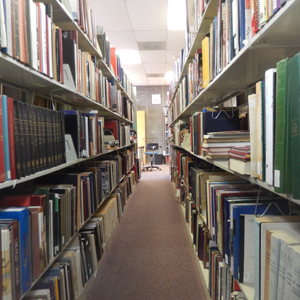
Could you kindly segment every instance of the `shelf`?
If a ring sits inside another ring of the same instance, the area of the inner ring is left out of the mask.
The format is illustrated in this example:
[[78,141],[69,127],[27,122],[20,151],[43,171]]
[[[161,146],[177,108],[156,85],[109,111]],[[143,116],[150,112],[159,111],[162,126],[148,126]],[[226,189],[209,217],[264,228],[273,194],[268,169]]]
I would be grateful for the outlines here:
[[6,181],[2,183],[0,183],[0,190],[6,188],[10,187],[14,188],[17,184],[21,184],[21,183],[30,181],[37,178],[41,177],[63,169],[74,165],[78,163],[85,162],[85,161],[101,157],[102,156],[131,147],[133,145],[129,145],[115,149],[109,150],[103,153],[98,154],[92,157],[84,158],[62,164],[58,166],[45,170],[36,173],[16,180]]
[[105,117],[109,119],[116,118],[128,124],[132,124],[132,121],[125,118],[105,107],[101,104],[79,93],[51,78],[27,66],[0,52],[0,63],[1,67],[0,82],[12,86],[26,90],[29,92],[34,92],[42,96],[50,97],[48,96],[52,94],[57,101],[85,110],[96,109]]
[[202,17],[202,20],[191,47],[188,54],[187,55],[178,82],[177,82],[175,87],[174,92],[171,98],[171,102],[173,100],[175,96],[180,83],[186,74],[189,66],[189,64],[194,57],[195,57],[195,53],[197,49],[202,48],[202,41],[209,30],[210,24],[213,20],[213,19],[217,14],[217,10],[219,3],[219,1],[214,0],[210,0],[208,3],[204,13]]
[[[298,13],[300,9],[300,1],[294,0],[290,0],[280,9],[258,33],[250,39],[249,46],[245,46],[232,60],[210,83],[186,108],[186,109],[179,114],[172,124],[178,120],[188,117],[195,111],[200,111],[206,106],[211,106],[218,103],[224,99],[229,98],[234,93],[241,92],[253,85],[264,77],[265,71],[270,68],[276,67],[276,63],[286,57],[291,57],[300,51],[300,42],[299,37],[300,25]],[[214,0],[209,1],[214,3]],[[202,37],[199,33],[199,38]]]
[[[52,265],[55,261],[61,254],[64,250],[68,248],[68,247],[78,235],[79,230],[74,234],[76,235],[72,236],[66,244],[58,254],[50,261],[48,265],[42,273],[35,281],[31,283],[31,287],[29,290],[34,286],[43,275]],[[95,212],[101,207],[114,191],[118,186],[118,184],[124,179],[124,175],[119,181],[119,183],[113,188],[112,189],[107,197],[104,199],[102,201],[95,210]],[[81,227],[82,228],[89,220],[89,219],[93,217],[93,214],[85,220]],[[26,296],[27,292],[22,295],[21,295],[20,299],[24,298]],[[102,259],[100,259],[99,264],[101,260]],[[91,280],[92,276],[90,279]],[[112,152],[111,150],[110,152]],[[107,154],[106,152],[105,154]]]
[[190,151],[182,147],[175,145],[170,145],[171,147],[175,147],[180,149],[188,153],[193,156],[205,161],[206,161],[227,172],[237,176],[255,185],[257,185],[271,192],[291,201],[297,204],[300,204],[300,200],[296,199],[293,199],[291,195],[289,194],[283,194],[275,192],[273,186],[270,186],[265,182],[249,176],[240,174],[228,169],[228,161],[227,159],[221,160],[213,160],[206,158],[207,157],[197,155]]
[[131,102],[132,104],[133,102],[131,98],[125,90],[123,86],[121,84],[116,78],[112,71],[110,70],[106,63],[102,60],[100,60],[99,63],[100,66],[103,74],[105,76],[109,79],[114,79],[118,89],[122,91],[121,92],[123,96],[128,98]]
[[[75,21],[72,16],[67,10],[62,3],[56,0],[46,0],[42,3],[51,4],[53,8],[53,23],[57,26],[61,28],[63,30],[77,30],[78,32],[78,39],[79,47],[82,51],[86,51],[100,59],[102,58],[102,54],[100,49],[97,50],[86,34]],[[36,2],[41,2],[39,1],[33,0]]]

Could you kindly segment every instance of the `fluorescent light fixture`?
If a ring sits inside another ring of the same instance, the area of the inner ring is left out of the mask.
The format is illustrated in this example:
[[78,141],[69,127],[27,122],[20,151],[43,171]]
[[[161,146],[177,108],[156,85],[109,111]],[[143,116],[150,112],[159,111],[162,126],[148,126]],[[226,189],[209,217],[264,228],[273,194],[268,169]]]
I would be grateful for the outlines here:
[[168,0],[168,16],[167,21],[168,19],[167,26],[168,30],[184,30],[186,27],[186,1],[184,0]]
[[168,84],[169,83],[173,80],[174,80],[174,73],[171,71],[165,73],[165,78]]
[[116,54],[120,56],[121,63],[122,65],[131,64],[141,64],[141,59],[138,51],[136,50],[119,50],[115,52],[117,53]]

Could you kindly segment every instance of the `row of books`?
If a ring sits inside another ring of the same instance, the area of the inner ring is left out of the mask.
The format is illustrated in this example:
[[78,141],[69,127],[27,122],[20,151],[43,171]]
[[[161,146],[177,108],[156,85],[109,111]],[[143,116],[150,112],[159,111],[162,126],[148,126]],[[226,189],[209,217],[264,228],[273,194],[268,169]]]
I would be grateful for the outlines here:
[[[180,146],[197,155],[203,155],[204,157],[207,148],[211,149],[218,146],[218,142],[227,135],[229,135],[228,143],[218,147],[227,147],[239,145],[239,142],[245,142],[245,136],[246,132],[240,130],[242,127],[240,123],[239,112],[238,108],[228,109],[214,109],[206,108],[201,112],[194,112],[190,118],[186,120],[180,120],[174,124],[172,139],[175,145]],[[240,134],[243,137],[235,137]]]
[[267,185],[274,186],[275,191],[281,193],[291,194],[294,199],[300,199],[299,188],[298,175],[300,168],[297,159],[297,155],[299,148],[299,141],[298,132],[299,124],[298,120],[299,108],[299,99],[298,95],[299,87],[299,72],[296,67],[299,63],[300,54],[299,53],[291,58],[287,58],[277,63],[276,68],[267,69],[263,80],[256,83],[256,91],[248,97],[251,150],[251,176],[266,181]]
[[[267,265],[270,257],[275,260],[270,249],[271,233],[269,233],[269,242],[266,238],[267,234],[266,228],[269,230],[282,229],[284,237],[289,236],[288,231],[294,230],[290,239],[290,244],[299,244],[299,234],[298,223],[300,219],[298,215],[289,215],[292,210],[290,202],[280,197],[271,196],[266,192],[261,192],[255,186],[240,178],[221,170],[215,169],[208,163],[200,165],[191,155],[174,150],[173,155],[173,169],[172,176],[175,181],[179,180],[182,184],[176,184],[182,202],[186,207],[186,218],[190,225],[194,243],[197,248],[199,258],[203,261],[203,268],[212,268],[209,272],[209,289],[213,300],[218,291],[218,287],[223,281],[216,282],[220,276],[215,276],[220,264],[230,267],[230,272],[232,279],[238,282],[253,285],[256,299],[275,299],[274,295],[269,298],[263,297],[269,285],[268,278],[272,279],[273,286],[268,290],[276,295],[281,295],[292,290],[287,289],[284,293],[285,281],[287,277],[287,267],[289,262],[287,258],[277,252],[277,268],[283,268],[282,273],[270,271],[273,264]],[[213,262],[209,248],[209,240],[213,240],[219,264]],[[288,273],[290,277],[293,272],[295,277],[299,271],[299,266],[293,264],[294,269]],[[299,280],[294,277],[294,279],[289,278],[289,287],[293,286],[293,280]],[[280,242],[274,244],[280,252]],[[228,278],[229,288],[233,281]],[[284,295],[280,299],[288,299]],[[295,283],[294,294],[297,289]],[[279,286],[276,282],[280,282]]]
[[[92,165],[87,165],[80,170],[68,170],[73,173],[56,173],[40,179],[33,187],[19,189],[13,192],[2,193],[0,201],[0,219],[11,219],[2,221],[1,232],[1,250],[2,258],[6,263],[6,269],[2,277],[2,286],[8,287],[2,289],[3,299],[18,299],[30,289],[31,285],[44,271],[55,258],[59,257],[65,247],[75,234],[83,235],[92,220],[91,216],[95,217],[103,215],[100,249],[96,248],[98,261],[103,251],[104,246],[108,239],[116,222],[109,219],[113,216],[111,212],[111,202],[115,202],[114,209],[118,218],[122,215],[127,199],[138,179],[136,169],[125,173],[123,179],[122,162],[122,155],[117,155],[107,160],[99,161]],[[129,159],[124,155],[125,160]]]
[[77,235],[78,238],[73,240],[63,252],[59,256],[51,266],[24,297],[24,299],[31,299],[36,296],[43,297],[50,295],[50,299],[79,299],[83,292],[84,288],[93,275],[96,275],[98,266],[103,253],[107,250],[106,245],[114,228],[119,221],[124,211],[124,208],[136,182],[136,173],[133,171],[126,175],[123,182],[119,183],[118,187],[114,190],[101,206],[86,223],[82,226]]
[[115,77],[120,83],[121,85],[129,96],[131,98],[133,98],[133,87],[128,78],[123,68],[122,69],[120,57],[116,52],[116,47],[112,46],[104,30],[103,26],[99,25],[98,24],[96,28],[97,32],[97,40],[102,53],[103,60],[106,64],[109,69],[111,70]]
[[[255,0],[246,1],[234,0],[235,1],[226,0],[220,2],[217,8],[215,17],[210,25],[209,31],[202,41],[202,49],[197,49],[195,53],[195,59],[192,64],[197,60],[197,53],[201,50],[203,58],[203,66],[198,59],[198,68],[194,69],[192,78],[196,78],[200,68],[203,69],[203,76],[200,84],[195,84],[195,89],[190,97],[195,98],[199,92],[209,84],[224,68],[237,54],[243,47],[248,45],[249,41],[287,1]],[[174,95],[176,86],[185,65],[186,56],[194,41],[194,38],[201,24],[202,18],[209,1],[190,0],[188,3],[188,11],[194,11],[194,16],[190,14],[188,19],[189,27],[187,35],[185,48],[180,53],[179,57],[174,66],[174,81],[170,86],[170,97]],[[191,64],[188,65],[190,70]]]
[[62,164],[66,161],[65,146],[64,115],[61,111],[54,111],[18,101],[4,95],[0,95],[0,159],[0,182],[18,179],[55,166]]
[[[118,90],[114,79],[109,79],[103,75],[102,71],[98,65],[98,58],[85,51],[81,50],[79,46],[78,36],[79,34],[77,30],[66,30],[57,26],[53,21],[53,8],[51,4],[37,3],[30,1],[24,1],[16,2],[11,0],[0,5],[4,10],[3,29],[2,34],[9,38],[9,42],[5,44],[5,38],[1,35],[1,47],[2,51],[23,63],[30,66],[35,70],[52,78],[87,97],[101,104],[111,110],[131,120],[132,120],[132,109],[130,100],[126,97],[123,97],[120,90]],[[14,18],[15,15],[22,18],[20,27],[16,26]],[[82,3],[87,1],[79,1]]]

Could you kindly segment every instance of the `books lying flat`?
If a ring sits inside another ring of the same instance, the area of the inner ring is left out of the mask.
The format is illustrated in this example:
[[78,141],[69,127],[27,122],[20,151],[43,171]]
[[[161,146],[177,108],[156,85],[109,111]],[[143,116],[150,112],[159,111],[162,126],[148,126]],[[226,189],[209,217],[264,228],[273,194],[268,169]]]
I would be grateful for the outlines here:
[[228,168],[233,171],[234,171],[240,174],[246,175],[250,175],[250,164],[251,164],[250,160],[243,160],[231,157],[229,157],[228,164]]

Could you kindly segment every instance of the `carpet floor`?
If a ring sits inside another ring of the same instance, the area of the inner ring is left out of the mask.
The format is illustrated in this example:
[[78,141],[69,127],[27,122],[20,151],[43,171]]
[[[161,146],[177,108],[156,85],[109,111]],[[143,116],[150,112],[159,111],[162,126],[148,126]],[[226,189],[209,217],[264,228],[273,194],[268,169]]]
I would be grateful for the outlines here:
[[96,277],[84,294],[84,299],[89,300],[189,300],[207,300],[205,289],[198,270],[196,258],[187,231],[181,207],[174,195],[174,189],[170,180],[169,165],[161,165],[162,171],[144,171],[140,180],[129,199],[122,217],[110,239],[108,247],[100,262]]

